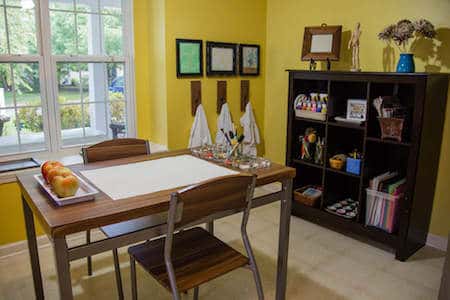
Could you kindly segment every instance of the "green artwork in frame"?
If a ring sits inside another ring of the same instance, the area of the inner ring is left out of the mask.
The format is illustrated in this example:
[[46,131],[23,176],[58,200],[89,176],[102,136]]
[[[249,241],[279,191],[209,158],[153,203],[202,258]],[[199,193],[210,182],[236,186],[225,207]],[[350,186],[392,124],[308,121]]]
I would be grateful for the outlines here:
[[203,76],[202,55],[202,40],[176,39],[177,65],[177,77],[190,76]]

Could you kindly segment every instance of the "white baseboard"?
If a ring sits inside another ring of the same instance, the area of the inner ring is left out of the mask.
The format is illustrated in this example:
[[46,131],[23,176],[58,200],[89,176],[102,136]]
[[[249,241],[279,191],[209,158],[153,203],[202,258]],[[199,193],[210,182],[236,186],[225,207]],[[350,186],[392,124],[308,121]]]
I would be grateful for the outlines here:
[[447,238],[442,236],[436,235],[429,233],[427,237],[426,245],[437,249],[446,252],[447,250],[448,242],[449,242]]
[[[8,244],[2,245],[0,247],[0,260],[16,255],[28,250],[27,240],[22,240],[24,241],[20,241]],[[67,237],[67,242],[70,246],[75,245],[79,245],[85,243],[85,238],[86,236],[84,232],[73,234]],[[46,235],[42,235],[37,237],[38,248],[43,248],[48,247],[51,245],[50,241]],[[105,237],[99,230],[94,230],[90,232],[92,241],[99,240]]]

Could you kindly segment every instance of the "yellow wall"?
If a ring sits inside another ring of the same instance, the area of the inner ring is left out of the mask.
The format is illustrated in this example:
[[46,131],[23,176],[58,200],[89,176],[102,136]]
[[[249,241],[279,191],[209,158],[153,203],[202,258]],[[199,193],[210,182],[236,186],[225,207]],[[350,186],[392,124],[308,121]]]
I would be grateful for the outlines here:
[[[0,199],[1,203],[0,216],[0,245],[11,243],[26,239],[25,227],[23,215],[22,204],[19,186],[15,183],[8,184],[0,184]],[[42,230],[38,224],[36,226],[37,234],[43,234]]]
[[[342,1],[324,0],[316,5],[304,0],[191,0],[134,0],[134,13],[137,131],[139,136],[168,146],[172,149],[185,147],[188,142],[189,131],[193,120],[190,114],[190,96],[189,79],[177,79],[175,63],[175,38],[187,38],[240,43],[256,43],[261,45],[262,58],[261,65],[262,76],[251,78],[251,98],[256,114],[257,121],[265,140],[266,155],[275,161],[284,162],[288,78],[285,69],[290,68],[304,69],[308,65],[299,61],[304,26],[323,24],[343,24],[343,46],[348,42],[350,30],[357,21],[362,22],[361,53],[362,68],[366,71],[383,71],[382,51],[385,45],[376,39],[376,34],[382,27],[403,17],[415,18],[426,17],[437,26],[439,37],[435,45],[440,51],[426,62],[416,58],[417,71],[429,70],[450,72],[450,2],[446,0],[418,1],[382,0],[377,2],[348,0],[342,6]],[[25,239],[20,193],[16,184],[0,185],[0,199],[3,203],[0,212],[0,245]],[[450,162],[448,156],[441,154],[441,159],[430,232],[444,236],[450,231],[450,186],[447,181],[450,176]],[[216,130],[216,79],[204,76],[202,80],[202,97],[213,138]],[[226,77],[228,84],[228,100],[236,124],[241,114],[239,110],[239,77]],[[450,117],[447,117],[441,153],[450,153]],[[351,57],[343,50],[341,62],[332,66],[337,69],[348,69]],[[430,48],[426,45],[420,45],[419,57],[424,57]],[[392,71],[395,61],[389,64]],[[446,115],[450,116],[450,104]]]
[[136,119],[137,135],[142,138],[147,139],[151,139],[151,130],[150,115],[151,111],[150,104],[150,85],[148,84],[150,80],[150,60],[151,56],[149,55],[151,47],[150,40],[150,35],[149,31],[150,27],[150,21],[149,14],[150,8],[149,1],[134,1],[134,19],[135,61],[135,84],[136,106]]
[[[166,44],[167,86],[168,132],[168,148],[173,149],[187,147],[190,130],[193,120],[190,107],[190,83],[190,79],[176,79],[176,53],[175,42],[176,38],[203,39],[205,47],[207,40],[212,41],[238,43],[252,43],[261,45],[261,75],[257,77],[247,77],[250,81],[250,98],[255,112],[257,124],[262,132],[264,121],[264,85],[265,41],[266,2],[262,0],[197,0],[193,1],[179,0],[167,0],[166,5]],[[220,78],[205,77],[199,78],[202,82],[202,102],[205,109],[213,140],[216,133],[216,100],[217,82]],[[240,111],[240,80],[245,77],[223,77],[227,82],[228,104],[230,108],[233,120],[237,126],[242,115]],[[204,58],[207,53],[204,47]]]
[[[350,36],[350,32],[357,22],[361,22],[362,29],[361,44],[361,66],[363,71],[392,71],[395,65],[395,60],[389,63],[383,62],[382,55],[385,45],[377,39],[377,33],[385,26],[403,18],[427,18],[438,28],[438,40],[433,44],[423,43],[418,46],[418,55],[421,59],[416,58],[416,71],[424,70],[445,72],[450,72],[450,0],[440,0],[423,1],[415,0],[388,0],[370,1],[350,0],[344,1],[326,0],[315,3],[304,0],[267,0],[267,23],[266,76],[265,125],[266,155],[270,158],[279,162],[285,162],[285,134],[287,118],[287,98],[288,76],[284,69],[305,69],[309,66],[300,60],[303,31],[305,26],[319,25],[323,23],[343,26],[343,34],[340,63],[332,65],[334,69],[349,70],[350,62],[349,52],[345,48]],[[445,155],[441,155],[441,159],[430,231],[435,234],[446,236],[450,230],[450,192],[448,182],[450,174],[450,164]],[[450,103],[447,107],[447,117],[442,148],[442,153],[450,153]],[[395,55],[398,59],[398,50]]]
[[167,146],[167,86],[166,81],[165,30],[166,26],[165,11],[165,0],[150,0],[149,10],[146,13],[150,22],[149,32],[150,38],[150,50],[148,55],[150,62],[149,70],[150,74],[150,79],[148,82],[151,111],[149,119],[151,126],[151,130],[150,141]]

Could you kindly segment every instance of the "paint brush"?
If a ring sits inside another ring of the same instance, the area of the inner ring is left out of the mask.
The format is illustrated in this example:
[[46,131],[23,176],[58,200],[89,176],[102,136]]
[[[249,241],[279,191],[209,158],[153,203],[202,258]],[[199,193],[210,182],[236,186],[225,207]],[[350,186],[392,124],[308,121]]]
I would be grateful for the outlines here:
[[223,128],[220,129],[223,134],[225,137],[229,145],[231,145],[231,141],[227,134],[225,132]]

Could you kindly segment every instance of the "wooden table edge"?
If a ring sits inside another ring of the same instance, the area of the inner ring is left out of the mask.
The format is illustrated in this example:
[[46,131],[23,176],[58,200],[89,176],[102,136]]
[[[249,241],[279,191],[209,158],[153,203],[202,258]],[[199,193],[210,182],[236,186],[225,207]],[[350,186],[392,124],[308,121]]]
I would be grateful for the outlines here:
[[[60,237],[98,227],[125,221],[161,212],[161,209],[168,209],[168,202],[160,205],[155,205],[143,208],[141,207],[104,216],[71,223],[59,226],[51,227],[49,223],[31,198],[23,184],[20,177],[31,176],[36,173],[26,174],[17,174],[16,179],[20,188],[22,195],[47,235],[52,238]],[[276,170],[271,173],[270,178],[257,178],[256,186],[262,186],[271,183],[294,178],[296,175],[296,169],[291,167],[277,164],[283,168]],[[188,149],[179,150],[164,152],[134,157],[133,162],[129,163],[134,163],[186,154],[192,154]],[[70,166],[75,168],[80,167],[84,169],[93,169],[105,167],[105,162],[98,162],[87,165],[78,165]],[[130,159],[117,159],[106,162],[107,166],[113,166],[122,164]],[[118,221],[113,223],[107,222],[103,222],[103,219],[110,219],[113,218]],[[230,168],[241,173],[253,173],[246,171]],[[96,225],[89,226],[90,222],[95,220]],[[178,187],[172,190],[178,190],[182,187]]]

